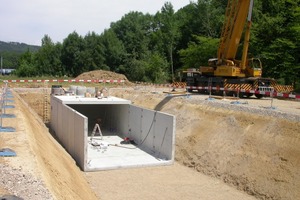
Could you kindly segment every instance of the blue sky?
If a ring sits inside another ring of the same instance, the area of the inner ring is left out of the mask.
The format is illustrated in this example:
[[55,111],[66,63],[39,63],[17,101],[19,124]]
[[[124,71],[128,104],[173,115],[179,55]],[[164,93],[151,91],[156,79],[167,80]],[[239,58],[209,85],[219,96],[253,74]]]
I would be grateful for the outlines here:
[[[0,0],[0,22],[1,26],[0,31],[0,41],[11,42],[21,42],[34,45],[41,45],[41,40],[45,34],[49,35],[53,42],[62,42],[68,35],[74,31],[83,36],[93,31],[99,34],[103,32],[103,30],[109,28],[111,22],[114,22],[120,20],[122,16],[131,11],[141,11],[139,12],[154,14],[162,8],[166,0],[50,0]],[[175,11],[189,4],[191,0],[169,0],[172,4],[175,10]]]

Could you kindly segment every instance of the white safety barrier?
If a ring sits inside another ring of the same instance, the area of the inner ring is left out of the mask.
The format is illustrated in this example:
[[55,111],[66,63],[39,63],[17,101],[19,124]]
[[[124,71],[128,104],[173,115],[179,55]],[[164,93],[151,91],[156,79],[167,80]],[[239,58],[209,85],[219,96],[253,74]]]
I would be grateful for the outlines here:
[[59,79],[45,80],[40,79],[36,80],[5,80],[2,82],[15,83],[34,83],[53,82],[60,82],[58,83],[65,82],[76,82],[93,83],[123,83],[126,81],[124,80],[115,80],[97,79],[88,80],[78,79]]

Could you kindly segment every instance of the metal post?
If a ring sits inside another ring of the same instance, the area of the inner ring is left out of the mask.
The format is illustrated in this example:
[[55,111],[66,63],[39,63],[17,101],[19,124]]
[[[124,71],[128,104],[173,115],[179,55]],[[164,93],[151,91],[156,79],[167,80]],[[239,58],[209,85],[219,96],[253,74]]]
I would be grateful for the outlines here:
[[[3,109],[3,93],[1,95],[1,104],[0,102],[1,106],[1,113],[0,116],[1,114],[0,119],[0,129],[2,127],[2,123]],[[1,91],[3,92],[5,91]]]
[[4,111],[1,113],[5,115],[6,113],[5,103],[6,93],[6,86],[5,86],[3,91],[2,98],[2,110]]
[[1,122],[0,126],[2,129],[2,119],[5,113],[5,108],[4,104],[6,89],[5,90],[6,86],[5,85],[2,89],[1,100],[1,115],[0,119],[1,117]]
[[273,98],[274,94],[273,94],[274,92],[274,88],[273,87],[270,94],[271,100],[271,109],[273,109]]
[[211,98],[211,91],[212,87],[211,89],[212,82],[212,78],[210,76],[208,85],[209,89],[209,98]]
[[3,74],[3,70],[2,72],[3,69],[2,70],[3,67],[3,59],[1,55],[1,76]]
[[[7,82],[4,88],[3,86],[2,100],[1,98],[2,103],[1,101],[0,103],[2,107],[1,108],[1,118],[0,116],[1,120],[0,118],[1,121],[0,132],[15,132],[15,129],[11,127],[3,127],[2,125],[3,123],[3,119],[1,119],[5,116],[8,117],[10,116],[5,114],[5,109],[4,102],[7,96],[6,97],[7,93]],[[13,116],[12,114],[11,116]]]

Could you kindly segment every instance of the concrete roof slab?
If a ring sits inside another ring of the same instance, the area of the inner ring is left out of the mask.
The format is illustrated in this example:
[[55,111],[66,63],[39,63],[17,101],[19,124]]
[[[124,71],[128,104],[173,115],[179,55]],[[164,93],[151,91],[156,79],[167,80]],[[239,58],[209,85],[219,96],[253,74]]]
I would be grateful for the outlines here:
[[129,100],[124,99],[112,96],[101,98],[91,97],[73,96],[58,96],[54,96],[64,104],[84,104],[82,105],[89,104],[95,105],[108,104],[131,104],[131,101]]

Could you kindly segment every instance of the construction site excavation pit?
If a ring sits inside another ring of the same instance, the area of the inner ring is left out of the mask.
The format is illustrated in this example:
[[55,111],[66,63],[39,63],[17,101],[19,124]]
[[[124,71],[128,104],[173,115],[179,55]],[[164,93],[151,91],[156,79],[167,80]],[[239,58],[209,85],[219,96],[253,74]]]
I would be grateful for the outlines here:
[[94,96],[70,95],[59,94],[59,95],[51,94],[51,118],[50,122],[52,130],[59,141],[74,159],[83,171],[95,171],[139,167],[168,165],[173,164],[175,151],[175,116],[164,113],[139,107],[131,104],[131,101],[111,96],[99,96],[98,98]]

